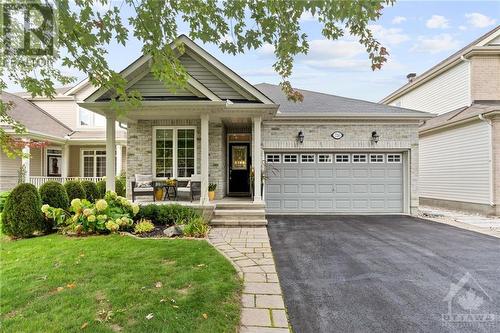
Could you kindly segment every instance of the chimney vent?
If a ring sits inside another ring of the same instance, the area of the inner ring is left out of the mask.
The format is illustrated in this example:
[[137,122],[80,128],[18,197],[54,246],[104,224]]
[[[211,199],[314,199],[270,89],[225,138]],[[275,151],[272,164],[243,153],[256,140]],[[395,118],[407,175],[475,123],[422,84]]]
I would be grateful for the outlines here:
[[410,73],[406,76],[407,78],[409,83],[413,82],[414,81],[416,77],[416,73]]

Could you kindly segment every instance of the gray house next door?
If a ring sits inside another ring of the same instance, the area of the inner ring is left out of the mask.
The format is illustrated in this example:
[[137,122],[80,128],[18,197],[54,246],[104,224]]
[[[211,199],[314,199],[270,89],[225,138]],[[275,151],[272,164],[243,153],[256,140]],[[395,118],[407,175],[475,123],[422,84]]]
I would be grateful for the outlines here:
[[302,153],[266,153],[266,171],[267,177],[265,191],[266,210],[270,213],[399,213],[404,212],[403,187],[403,156],[399,153],[314,153],[304,152]]

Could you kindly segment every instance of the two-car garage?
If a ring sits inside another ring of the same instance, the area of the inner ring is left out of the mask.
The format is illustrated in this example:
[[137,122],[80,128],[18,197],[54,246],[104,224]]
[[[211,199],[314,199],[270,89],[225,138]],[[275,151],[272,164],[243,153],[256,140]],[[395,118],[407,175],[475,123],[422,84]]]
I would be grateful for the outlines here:
[[387,152],[320,152],[268,152],[265,154],[266,168],[265,193],[266,209],[268,213],[337,213],[341,214],[358,213],[401,213],[405,211],[404,188],[404,159],[406,154]]

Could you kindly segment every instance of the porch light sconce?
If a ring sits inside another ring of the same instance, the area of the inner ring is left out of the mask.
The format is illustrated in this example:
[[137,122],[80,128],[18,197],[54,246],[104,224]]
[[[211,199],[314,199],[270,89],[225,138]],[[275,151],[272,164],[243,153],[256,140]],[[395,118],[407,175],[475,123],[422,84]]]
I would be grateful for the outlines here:
[[377,143],[378,143],[379,139],[379,136],[377,132],[376,131],[372,131],[371,138],[372,142]]
[[304,134],[302,130],[300,130],[297,136],[297,140],[302,144],[304,141]]

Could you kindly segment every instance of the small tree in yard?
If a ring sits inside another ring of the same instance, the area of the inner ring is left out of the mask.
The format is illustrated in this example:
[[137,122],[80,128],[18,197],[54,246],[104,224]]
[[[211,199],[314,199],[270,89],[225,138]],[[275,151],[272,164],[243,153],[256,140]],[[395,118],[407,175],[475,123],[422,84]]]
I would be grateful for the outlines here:
[[2,232],[11,237],[31,237],[35,231],[43,231],[48,228],[44,223],[44,219],[41,209],[42,203],[38,191],[34,185],[25,183],[19,185],[12,191],[7,200],[2,217]]

